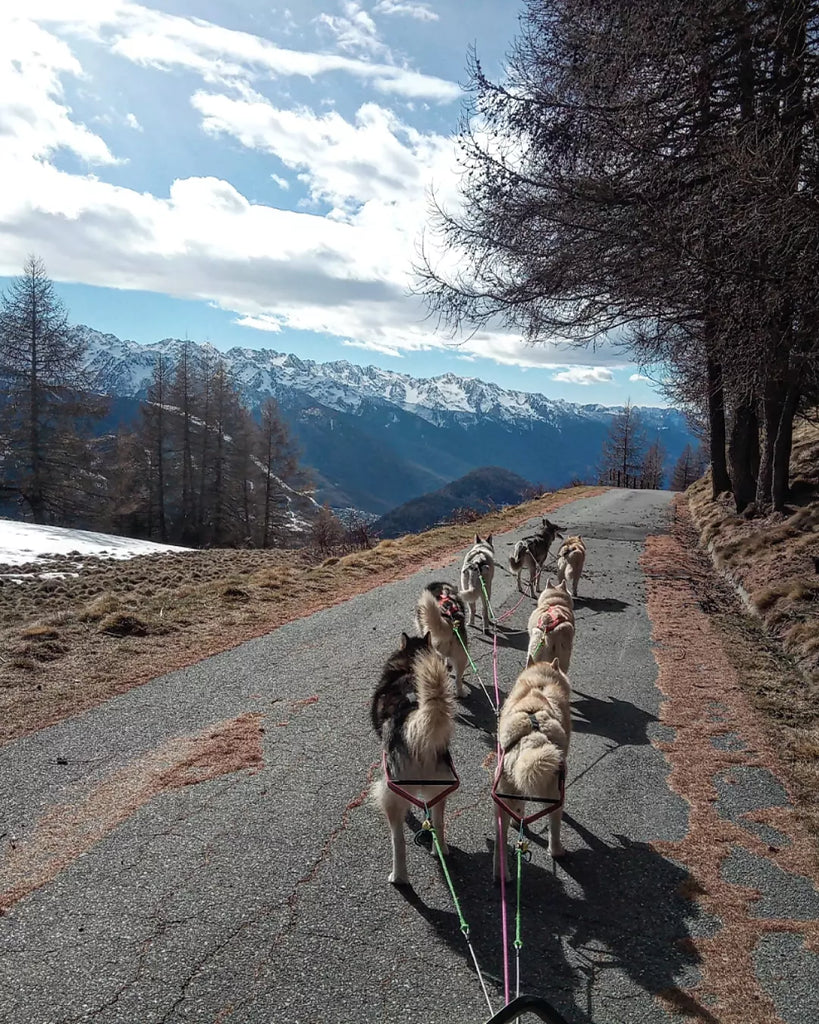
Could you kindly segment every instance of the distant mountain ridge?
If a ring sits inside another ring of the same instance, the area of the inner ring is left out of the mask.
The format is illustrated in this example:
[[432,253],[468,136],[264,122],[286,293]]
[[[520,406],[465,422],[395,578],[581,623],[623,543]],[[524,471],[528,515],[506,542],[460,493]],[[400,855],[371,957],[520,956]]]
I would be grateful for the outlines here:
[[[380,514],[416,496],[430,492],[481,467],[496,465],[549,487],[561,486],[572,478],[592,478],[614,409],[595,404],[580,405],[535,394],[504,389],[495,384],[449,373],[427,379],[342,361],[320,363],[277,352],[235,347],[224,353],[205,343],[195,349],[223,360],[253,409],[269,394],[277,400],[303,452],[303,462],[314,470],[319,499]],[[144,345],[81,327],[88,349],[88,366],[101,390],[127,402],[144,398],[155,364],[161,355],[175,362],[185,343],[177,338]],[[649,440],[659,438],[667,449],[669,466],[693,439],[679,410],[649,407],[641,409]]]
[[374,534],[386,538],[396,537],[404,534],[422,532],[449,518],[459,508],[474,509],[483,514],[495,505],[500,507],[521,502],[532,485],[521,477],[500,467],[483,467],[455,480],[438,490],[415,498],[392,510],[375,522],[372,527]]

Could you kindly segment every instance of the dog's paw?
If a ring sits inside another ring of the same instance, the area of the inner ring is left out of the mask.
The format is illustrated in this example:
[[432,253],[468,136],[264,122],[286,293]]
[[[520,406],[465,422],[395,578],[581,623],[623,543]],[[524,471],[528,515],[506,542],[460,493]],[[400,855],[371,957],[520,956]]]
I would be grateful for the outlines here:
[[398,886],[406,886],[410,884],[407,876],[399,874],[393,871],[388,875],[388,882],[393,885]]

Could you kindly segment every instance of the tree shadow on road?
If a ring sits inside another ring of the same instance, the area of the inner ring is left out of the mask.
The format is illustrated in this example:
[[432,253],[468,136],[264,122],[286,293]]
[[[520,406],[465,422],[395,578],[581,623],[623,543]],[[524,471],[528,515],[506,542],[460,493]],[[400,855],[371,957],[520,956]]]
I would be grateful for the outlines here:
[[578,596],[575,600],[575,610],[586,608],[597,614],[605,612],[619,613],[625,611],[625,609],[631,607],[630,603],[613,598],[599,598]]
[[649,743],[648,725],[658,721],[656,716],[643,710],[630,702],[610,696],[606,699],[597,698],[575,689],[572,695],[572,727],[573,731],[593,734],[612,741],[618,745],[644,745]]
[[[536,847],[534,862],[522,867],[522,914],[521,991],[548,999],[572,1024],[591,1024],[607,1000],[624,1000],[623,982],[611,974],[625,975],[629,982],[652,997],[662,996],[702,1024],[718,1024],[717,1019],[686,990],[696,983],[699,957],[689,938],[699,908],[683,895],[689,874],[644,843],[635,843],[616,835],[616,845],[608,846],[577,821],[565,815],[566,824],[579,835],[587,846],[563,857],[558,868],[543,848],[547,837],[533,833],[528,834]],[[492,850],[489,841],[487,852],[469,855],[454,847],[448,865],[467,921],[478,961],[502,994],[501,916],[499,887],[492,885]],[[473,968],[455,913],[428,908],[420,894],[408,889],[403,896],[431,926],[437,935]],[[514,882],[507,889],[510,920],[510,946],[514,933]],[[510,949],[512,980],[514,986],[514,951]],[[501,1000],[493,995],[496,1009]]]

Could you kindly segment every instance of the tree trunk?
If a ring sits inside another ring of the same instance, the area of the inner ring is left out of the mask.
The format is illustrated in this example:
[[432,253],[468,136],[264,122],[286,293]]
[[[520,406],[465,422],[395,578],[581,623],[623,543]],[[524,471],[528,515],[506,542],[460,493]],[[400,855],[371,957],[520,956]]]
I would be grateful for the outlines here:
[[730,474],[733,485],[733,491],[737,512],[742,512],[754,499],[756,491],[756,479],[754,471],[754,459],[758,444],[758,423],[755,409],[751,401],[745,399],[736,408],[733,420],[729,445]]
[[731,490],[731,481],[728,470],[726,451],[726,434],[723,385],[721,364],[710,357],[707,361],[708,389],[708,404],[710,456],[712,475],[712,498],[716,498],[721,493]]
[[773,448],[772,467],[772,486],[771,493],[774,510],[782,511],[788,496],[789,488],[790,457],[792,448],[793,422],[800,398],[800,388],[798,383],[792,382],[787,388]]
[[760,458],[755,501],[760,510],[771,505],[772,497],[773,461],[774,446],[778,432],[784,404],[785,388],[779,380],[770,379],[766,381],[762,405],[763,419],[761,437]]

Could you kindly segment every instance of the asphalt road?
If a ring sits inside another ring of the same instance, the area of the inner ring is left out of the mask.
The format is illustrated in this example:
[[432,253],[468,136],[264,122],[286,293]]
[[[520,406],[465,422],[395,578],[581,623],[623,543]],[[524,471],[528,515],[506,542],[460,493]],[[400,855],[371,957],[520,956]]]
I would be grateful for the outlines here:
[[[94,1022],[285,1022],[289,1024],[346,1024],[365,1021],[476,1024],[488,1015],[440,869],[428,852],[410,845],[407,862],[413,887],[405,892],[387,884],[390,861],[387,827],[362,794],[373,777],[379,752],[367,709],[382,664],[403,629],[411,630],[414,603],[424,581],[457,578],[460,558],[446,569],[421,572],[127,693],[90,712],[0,749],[0,850],[27,840],[55,804],[78,806],[82,796],[171,740],[249,711],[265,714],[264,768],[160,793],[66,864],[53,880],[17,902],[0,921],[0,1019],[6,1024]],[[688,826],[687,804],[667,786],[668,764],[652,741],[673,739],[658,723],[659,697],[639,559],[644,537],[667,528],[669,493],[613,491],[566,506],[551,517],[585,538],[590,552],[577,606],[577,634],[572,666],[574,720],[563,841],[570,853],[557,868],[547,855],[541,822],[534,827],[532,863],[524,868],[522,990],[549,998],[573,1024],[673,1021],[655,997],[663,991],[695,984],[696,956],[681,939],[710,933],[718,924],[678,891],[685,869],[651,850],[650,841],[682,839]],[[489,772],[482,764],[494,748],[492,711],[470,674],[470,693],[460,705],[452,754],[463,783],[448,805],[451,872],[497,1009],[502,1005],[499,895],[491,880]],[[507,691],[524,662],[529,598],[505,622],[499,657],[501,688]],[[499,616],[518,602],[513,578],[499,573],[492,601]],[[492,644],[474,631],[470,643],[483,678],[492,683]],[[761,970],[772,960],[786,1013],[790,991],[776,947],[759,950]],[[503,560],[523,529],[496,539],[496,553]],[[786,1021],[816,1020],[811,1009]]]

